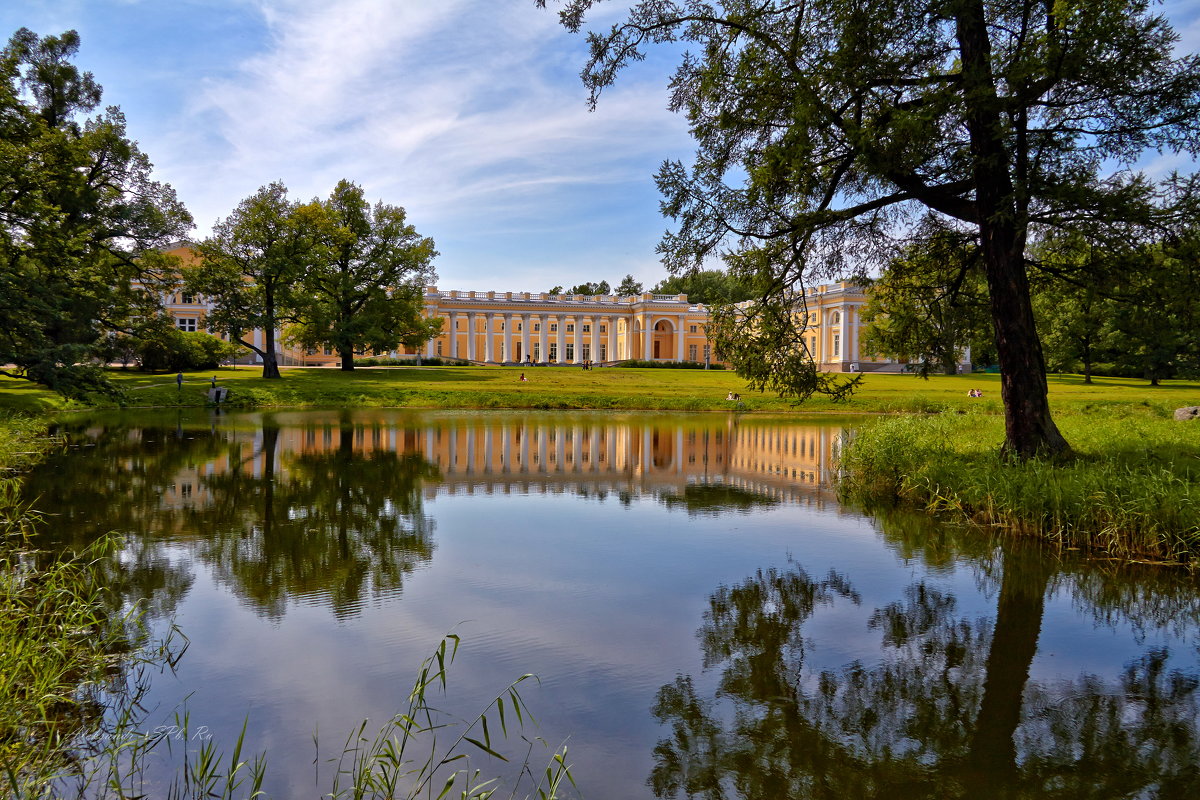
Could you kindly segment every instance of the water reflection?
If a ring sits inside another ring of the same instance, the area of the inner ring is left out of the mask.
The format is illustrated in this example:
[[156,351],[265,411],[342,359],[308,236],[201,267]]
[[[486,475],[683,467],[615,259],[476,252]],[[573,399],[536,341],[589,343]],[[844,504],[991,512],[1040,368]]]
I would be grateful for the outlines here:
[[485,652],[456,679],[477,693],[462,701],[467,714],[502,667],[505,678],[528,671],[542,675],[552,741],[570,736],[587,794],[600,797],[851,797],[1200,796],[1197,692],[1200,589],[1188,573],[1079,558],[900,513],[870,519],[838,506],[827,484],[844,427],[759,417],[540,413],[475,414],[323,411],[93,418],[62,427],[69,448],[29,476],[29,491],[51,515],[47,540],[77,546],[110,529],[129,534],[129,544],[107,568],[114,588],[163,616],[178,613],[194,645],[180,668],[180,696],[194,691],[206,724],[236,740],[248,707],[282,774],[273,796],[310,795],[311,729],[341,732],[397,706],[424,644],[469,618]]
[[340,617],[356,613],[367,599],[401,591],[404,577],[432,559],[434,521],[423,509],[425,499],[439,494],[572,492],[596,498],[650,496],[692,514],[716,514],[774,506],[782,501],[829,504],[828,479],[841,428],[766,420],[744,425],[736,416],[705,415],[692,418],[544,415],[434,415],[421,418],[377,412],[334,411],[201,416],[182,412],[63,426],[56,432],[70,443],[68,450],[29,476],[30,493],[54,499],[49,541],[79,545],[109,530],[136,534],[122,559],[110,565],[112,583],[127,600],[139,600],[152,616],[170,615],[191,586],[192,569],[171,550],[185,545],[188,558],[199,558],[236,596],[268,617],[279,618],[291,602],[319,601]]
[[[1200,605],[1190,580],[1177,580],[1174,604],[1157,595],[1146,608],[1128,593],[1105,588],[1105,576],[1085,568],[1062,572],[1053,553],[1013,540],[993,542],[971,530],[983,590],[995,597],[994,614],[974,617],[960,611],[956,596],[920,580],[908,584],[899,599],[871,611],[865,626],[880,636],[879,658],[820,670],[808,664],[808,654],[818,643],[805,631],[821,608],[862,602],[854,583],[837,571],[817,580],[798,564],[764,571],[713,592],[698,635],[705,669],[719,669],[721,681],[710,697],[701,696],[691,675],[681,675],[660,689],[652,713],[671,732],[657,744],[649,783],[657,797],[989,797],[1196,797],[1200,791],[1200,682],[1195,671],[1172,667],[1169,647],[1149,648],[1110,679],[1086,671],[1069,679],[1043,683],[1030,678],[1048,597],[1056,586],[1095,610],[1097,621],[1135,619],[1143,626],[1196,630]],[[938,564],[952,548],[910,517],[894,517],[883,529],[894,545]]]

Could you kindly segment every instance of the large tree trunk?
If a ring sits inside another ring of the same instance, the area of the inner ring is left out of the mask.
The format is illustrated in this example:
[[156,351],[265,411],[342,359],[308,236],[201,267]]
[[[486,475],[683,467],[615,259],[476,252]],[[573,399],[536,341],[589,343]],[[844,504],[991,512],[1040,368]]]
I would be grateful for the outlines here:
[[966,120],[971,142],[977,211],[1001,376],[1001,391],[1005,412],[1006,434],[1005,451],[1019,458],[1059,453],[1070,449],[1051,418],[1043,355],[1035,325],[1024,258],[1025,230],[1024,216],[1019,212],[991,65],[991,55],[982,0],[961,0],[957,16],[957,35],[961,51],[964,95],[967,107]]
[[352,371],[354,368],[354,354],[352,349],[345,349],[340,351],[340,369],[343,371]]
[[274,301],[270,287],[268,287],[265,305],[266,318],[267,322],[264,328],[263,369],[262,378],[267,379],[281,379],[275,346],[275,310]]
[[275,346],[274,335],[275,331],[274,327],[268,327],[264,329],[263,369],[262,377],[265,379],[277,379],[281,378]]

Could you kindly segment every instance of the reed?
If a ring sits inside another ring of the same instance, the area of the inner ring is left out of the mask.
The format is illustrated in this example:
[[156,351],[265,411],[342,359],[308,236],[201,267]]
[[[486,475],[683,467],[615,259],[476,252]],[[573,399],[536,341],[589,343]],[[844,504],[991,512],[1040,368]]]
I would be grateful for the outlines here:
[[845,499],[865,505],[900,503],[1022,533],[1041,535],[1065,547],[1093,548],[1121,558],[1193,563],[1200,554],[1200,439],[1193,424],[1173,422],[1150,408],[1135,405],[1093,413],[1060,415],[1058,424],[1074,448],[1074,456],[1065,460],[1036,459],[1016,464],[1002,456],[1003,421],[979,414],[949,414],[881,419],[860,428],[842,454],[839,491]]

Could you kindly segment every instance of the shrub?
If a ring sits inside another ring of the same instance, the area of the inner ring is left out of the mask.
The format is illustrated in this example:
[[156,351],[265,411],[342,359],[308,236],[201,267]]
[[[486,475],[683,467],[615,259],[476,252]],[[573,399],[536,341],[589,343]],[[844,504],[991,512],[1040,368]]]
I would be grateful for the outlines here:
[[241,351],[240,347],[206,333],[181,331],[172,328],[140,340],[138,344],[138,359],[142,370],[149,371],[187,371],[217,368],[224,361],[235,359]]

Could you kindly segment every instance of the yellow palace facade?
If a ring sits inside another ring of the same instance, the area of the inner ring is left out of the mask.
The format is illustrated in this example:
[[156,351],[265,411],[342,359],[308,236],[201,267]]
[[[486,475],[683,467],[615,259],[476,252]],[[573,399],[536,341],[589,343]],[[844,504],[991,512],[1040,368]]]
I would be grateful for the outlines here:
[[659,295],[648,293],[635,296],[596,295],[592,296],[520,292],[439,291],[436,286],[426,288],[425,316],[442,320],[442,334],[427,343],[421,354],[493,364],[549,363],[562,364],[602,363],[630,359],[703,363],[713,357],[706,331],[708,312],[704,305],[689,303],[686,295]]

